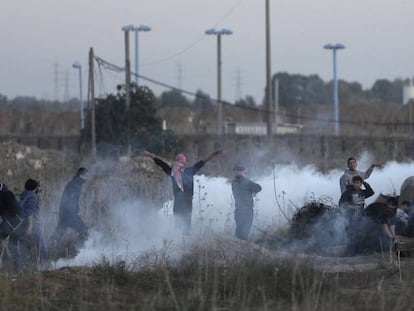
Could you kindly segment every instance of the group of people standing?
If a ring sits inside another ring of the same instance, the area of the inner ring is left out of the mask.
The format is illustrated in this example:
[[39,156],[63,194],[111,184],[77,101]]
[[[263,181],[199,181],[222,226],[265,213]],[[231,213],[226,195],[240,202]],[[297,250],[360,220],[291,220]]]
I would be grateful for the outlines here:
[[[142,155],[153,159],[154,161],[171,179],[174,198],[173,212],[179,225],[182,226],[184,234],[189,234],[191,224],[194,176],[207,162],[222,152],[222,150],[216,150],[204,159],[197,162],[192,166],[187,167],[187,159],[185,155],[181,153],[177,155],[172,166],[166,163],[155,154],[145,150]],[[237,164],[234,168],[235,175],[232,181],[232,191],[235,202],[235,215],[236,229],[235,234],[237,238],[247,240],[253,223],[253,204],[254,206],[253,196],[262,190],[260,185],[248,179],[248,169]]]
[[[0,198],[1,205],[0,214],[1,219],[0,226],[0,238],[9,238],[9,248],[12,265],[11,269],[14,274],[18,274],[30,266],[38,266],[47,263],[49,256],[49,248],[41,229],[40,208],[39,192],[41,191],[40,182],[32,178],[28,178],[24,184],[24,188],[18,198],[9,190],[5,184],[1,183]],[[81,239],[86,239],[88,230],[86,225],[79,216],[79,199],[82,186],[88,179],[88,170],[84,168],[79,168],[76,175],[73,178],[65,187],[60,201],[58,225],[51,239],[57,246],[67,228],[71,228],[78,232]]]
[[[402,202],[398,208],[398,198],[390,197],[384,202],[377,202],[366,206],[365,200],[374,195],[374,191],[367,181],[376,167],[382,167],[383,163],[374,163],[365,171],[357,170],[357,160],[352,157],[347,160],[347,167],[339,181],[341,193],[339,206],[349,220],[346,232],[351,246],[350,253],[356,253],[367,247],[371,248],[379,245],[383,248],[394,244],[397,234],[409,234],[409,228],[412,227],[414,236],[414,211],[409,212],[412,202]],[[156,155],[148,151],[144,151],[142,155],[151,158],[171,179],[174,198],[173,212],[186,235],[190,232],[193,192],[193,179],[195,174],[210,160],[221,153],[221,150],[217,150],[204,159],[197,162],[192,166],[187,166],[187,157],[181,153],[177,155],[173,164],[169,165]],[[234,217],[236,225],[235,236],[240,239],[247,240],[252,227],[253,215],[254,195],[262,190],[261,186],[248,178],[248,169],[237,164],[234,168],[234,175],[231,184],[235,205]],[[408,214],[413,214],[411,226]]]
[[339,207],[343,209],[348,220],[348,224],[346,232],[348,239],[348,253],[353,254],[363,252],[367,250],[384,250],[391,249],[397,241],[397,235],[408,236],[414,236],[414,211],[411,207],[414,202],[407,201],[399,202],[397,196],[390,196],[385,199],[385,202],[375,202],[366,206],[365,200],[374,195],[374,191],[367,181],[375,167],[383,167],[382,163],[375,163],[370,166],[367,171],[359,171],[357,168],[357,160],[352,157],[347,160],[347,168],[340,179],[340,184],[341,196],[339,200]]
[[[412,202],[402,202],[398,210],[398,200],[392,196],[384,203],[374,203],[366,207],[365,199],[374,195],[374,191],[366,181],[370,176],[375,167],[382,167],[381,163],[373,163],[366,172],[357,170],[357,162],[355,158],[349,158],[347,162],[348,167],[340,179],[341,196],[339,202],[339,207],[343,209],[349,220],[347,234],[353,247],[353,252],[359,252],[368,240],[379,239],[382,243],[391,245],[395,240],[397,234],[410,234],[410,227],[414,236],[414,210],[410,212]],[[14,194],[8,190],[6,185],[0,183],[0,204],[7,205],[7,209],[0,209],[1,222],[0,233],[1,238],[9,237],[9,247],[12,255],[15,259],[13,265],[15,273],[21,271],[28,263],[30,255],[34,253],[38,264],[48,259],[48,248],[42,233],[40,223],[40,206],[38,194],[41,189],[39,181],[29,178],[24,185],[24,189],[20,195],[19,200],[14,200]],[[153,153],[144,150],[141,155],[151,158],[171,180],[174,199],[173,211],[177,224],[187,236],[190,232],[191,226],[194,176],[209,161],[222,152],[222,150],[216,150],[203,159],[198,161],[193,166],[187,166],[187,157],[182,153],[177,154],[174,163],[170,165]],[[79,203],[82,187],[89,177],[87,168],[80,167],[73,178],[66,185],[62,194],[59,208],[57,228],[52,236],[51,240],[58,244],[68,227],[74,229],[79,235],[80,240],[86,240],[89,230],[79,215]],[[242,240],[248,240],[252,226],[253,218],[254,195],[263,190],[261,186],[248,178],[248,168],[237,164],[233,169],[234,175],[231,184],[235,205],[234,217],[236,225],[235,236]]]

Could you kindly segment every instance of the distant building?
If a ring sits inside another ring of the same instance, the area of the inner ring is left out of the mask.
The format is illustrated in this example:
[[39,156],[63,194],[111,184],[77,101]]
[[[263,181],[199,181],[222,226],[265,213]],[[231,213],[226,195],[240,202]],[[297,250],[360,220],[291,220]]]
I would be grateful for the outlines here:
[[410,101],[414,101],[414,85],[413,81],[414,79],[407,79],[403,87],[403,103],[404,105],[410,102]]
[[[263,136],[267,135],[267,124],[263,122],[236,122],[232,123],[226,123],[226,134],[248,135],[252,135]],[[273,133],[282,134],[297,134],[301,132],[303,125],[301,124],[282,123],[278,123],[277,128]]]
[[[215,109],[201,110],[193,109],[189,107],[162,107],[158,110],[157,115],[163,122],[163,130],[169,129],[173,131],[178,135],[193,135],[197,134],[214,135],[217,133],[217,117]],[[264,113],[260,110],[253,110],[231,105],[226,105],[224,111],[224,134],[263,136],[267,135],[267,127],[266,123],[262,121]],[[302,130],[304,124],[295,124],[283,122],[281,117],[277,119],[277,128],[273,129],[273,134],[299,134]]]

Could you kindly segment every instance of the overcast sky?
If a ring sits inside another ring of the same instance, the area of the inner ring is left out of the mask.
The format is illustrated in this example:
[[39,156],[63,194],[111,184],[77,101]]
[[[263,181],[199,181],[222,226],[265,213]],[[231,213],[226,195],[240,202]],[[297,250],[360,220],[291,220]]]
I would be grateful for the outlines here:
[[[71,66],[76,59],[83,65],[84,90],[87,84],[88,49],[93,46],[96,55],[119,66],[124,66],[124,37],[120,27],[127,24],[146,24],[152,26],[152,31],[139,34],[140,74],[158,81],[176,86],[192,92],[201,89],[215,98],[217,93],[217,37],[204,35],[205,30],[212,27],[232,29],[234,35],[222,37],[222,77],[223,99],[233,102],[240,96],[253,95],[258,102],[262,100],[265,81],[265,0],[57,0],[0,0],[0,93],[12,98],[16,96],[34,96],[41,98],[54,99],[56,92],[54,68],[58,63],[58,96],[62,99],[66,89],[71,97],[79,96],[77,72]],[[377,78],[392,79],[414,77],[414,42],[412,38],[414,27],[414,0],[270,0],[271,13],[272,72],[286,71],[290,73],[317,74],[325,81],[332,79],[332,52],[322,48],[325,43],[343,43],[347,48],[338,53],[338,78],[362,83],[364,88],[370,88]],[[98,95],[115,92],[115,84],[124,81],[124,75],[104,70],[97,76],[96,87]],[[142,81],[158,94],[167,89]],[[131,34],[131,64],[134,71],[134,38]]]

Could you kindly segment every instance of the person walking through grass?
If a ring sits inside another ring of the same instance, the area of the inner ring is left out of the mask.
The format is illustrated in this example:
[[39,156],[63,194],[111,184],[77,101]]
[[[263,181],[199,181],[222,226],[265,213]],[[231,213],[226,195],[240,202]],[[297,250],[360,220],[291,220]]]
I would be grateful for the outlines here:
[[84,222],[80,216],[80,208],[79,204],[82,187],[89,178],[88,170],[82,167],[78,169],[76,175],[72,179],[65,187],[61,199],[59,209],[59,216],[57,228],[53,239],[58,243],[68,228],[71,228],[79,234],[80,241],[85,241],[88,236],[88,229]]

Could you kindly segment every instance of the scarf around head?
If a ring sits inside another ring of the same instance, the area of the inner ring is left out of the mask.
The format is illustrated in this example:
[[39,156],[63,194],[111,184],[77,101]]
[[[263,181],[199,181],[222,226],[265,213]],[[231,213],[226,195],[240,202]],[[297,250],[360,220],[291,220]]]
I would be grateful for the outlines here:
[[176,162],[175,162],[172,168],[172,175],[174,178],[177,184],[177,185],[182,192],[184,192],[182,179],[181,172],[184,168],[185,167],[182,163]]
[[186,157],[182,154],[178,154],[176,158],[176,160],[173,166],[172,167],[171,175],[173,176],[176,182],[179,189],[183,192],[184,192],[182,177],[181,173],[184,169],[185,167]]

